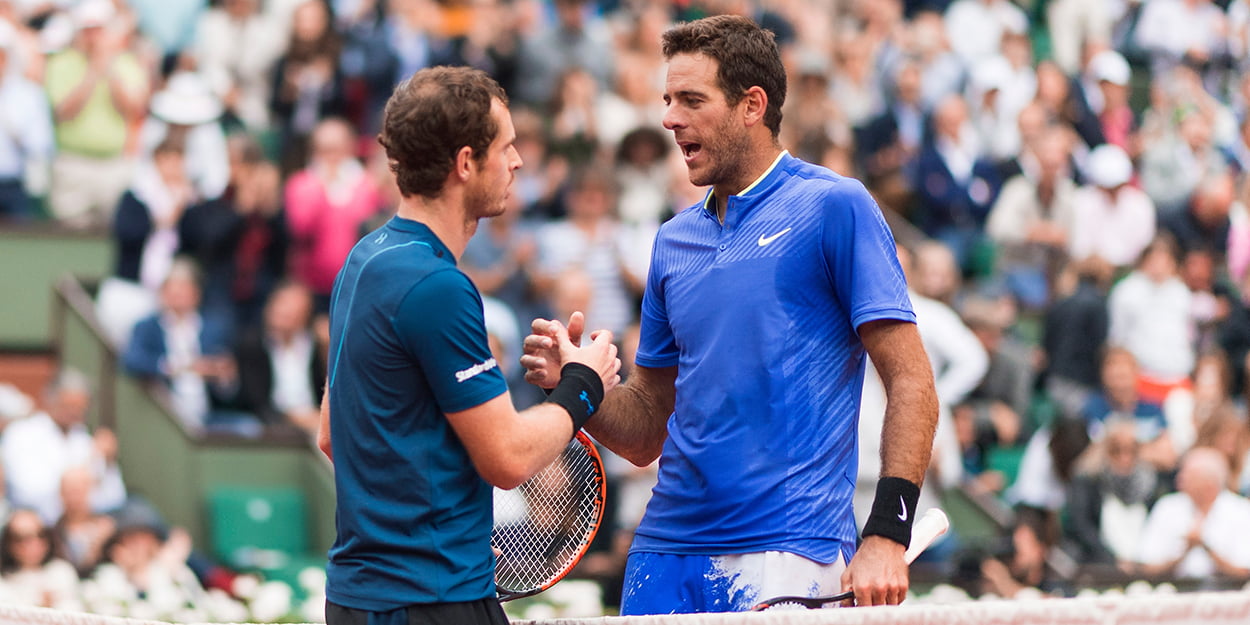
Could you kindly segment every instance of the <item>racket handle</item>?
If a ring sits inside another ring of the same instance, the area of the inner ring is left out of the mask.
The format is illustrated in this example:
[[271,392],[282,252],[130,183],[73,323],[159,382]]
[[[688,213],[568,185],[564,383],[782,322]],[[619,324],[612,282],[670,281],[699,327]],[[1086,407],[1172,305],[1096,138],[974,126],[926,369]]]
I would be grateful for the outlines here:
[[949,529],[949,519],[943,511],[937,508],[929,508],[913,525],[910,545],[903,557],[909,565],[940,536]]

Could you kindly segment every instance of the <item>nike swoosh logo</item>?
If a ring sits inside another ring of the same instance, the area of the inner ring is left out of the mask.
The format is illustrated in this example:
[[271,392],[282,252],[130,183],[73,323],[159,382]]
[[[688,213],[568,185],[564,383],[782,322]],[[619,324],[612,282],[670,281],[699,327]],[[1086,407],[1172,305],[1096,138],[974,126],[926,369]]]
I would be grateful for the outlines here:
[[898,516],[898,520],[905,522],[908,518],[908,514],[906,504],[902,496],[900,496],[900,504],[902,511]]
[[757,242],[758,246],[762,247],[767,245],[783,235],[791,231],[791,227],[784,228],[785,229],[770,236],[761,235]]

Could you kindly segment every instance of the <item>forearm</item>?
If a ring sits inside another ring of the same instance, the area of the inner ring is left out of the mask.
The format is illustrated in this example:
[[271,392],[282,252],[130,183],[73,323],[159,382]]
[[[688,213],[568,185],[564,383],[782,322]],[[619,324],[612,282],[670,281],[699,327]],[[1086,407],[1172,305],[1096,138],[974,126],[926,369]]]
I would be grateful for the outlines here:
[[55,104],[53,111],[56,121],[65,122],[74,119],[82,111],[101,76],[94,70],[89,68],[82,81],[77,85],[63,98]]
[[[896,377],[886,388],[887,403],[882,432],[881,456],[882,462],[882,476],[900,477],[921,486],[930,461],[933,440],[936,429],[938,408],[936,393],[919,370],[909,375]],[[928,369],[926,361],[923,368]]]
[[667,435],[667,423],[675,402],[675,390],[671,384],[649,384],[642,380],[648,376],[663,376],[657,372],[643,373],[643,368],[637,368],[634,375],[605,398],[601,412],[587,423],[586,428],[596,439],[617,454],[638,466],[646,466],[658,458]]
[[144,89],[127,87],[117,75],[110,73],[108,81],[110,94],[114,104],[125,119],[131,120],[141,118],[146,110],[146,94]]

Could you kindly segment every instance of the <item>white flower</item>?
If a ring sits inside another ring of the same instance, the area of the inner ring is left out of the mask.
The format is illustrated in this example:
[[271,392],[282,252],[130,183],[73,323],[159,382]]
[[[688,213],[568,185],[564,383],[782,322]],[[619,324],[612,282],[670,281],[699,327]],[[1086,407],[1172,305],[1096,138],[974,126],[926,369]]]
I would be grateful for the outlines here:
[[291,602],[293,591],[286,583],[275,581],[271,581],[261,584],[249,605],[250,611],[253,619],[260,622],[272,622],[290,613],[292,608]]
[[319,567],[306,567],[299,573],[298,578],[299,586],[309,594],[316,594],[324,592],[326,581],[326,573],[324,569]]
[[260,579],[254,575],[246,575],[238,575],[233,581],[231,587],[232,593],[236,596],[246,601],[253,599],[260,585]]
[[322,594],[313,593],[302,604],[300,610],[300,616],[303,621],[307,623],[325,623],[325,605],[326,597]]

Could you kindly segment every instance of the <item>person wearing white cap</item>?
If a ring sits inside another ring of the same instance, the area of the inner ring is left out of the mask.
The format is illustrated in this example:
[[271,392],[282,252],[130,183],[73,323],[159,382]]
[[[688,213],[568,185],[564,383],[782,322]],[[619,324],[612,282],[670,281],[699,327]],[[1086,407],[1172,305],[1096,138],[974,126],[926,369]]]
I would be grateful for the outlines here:
[[147,74],[133,54],[125,50],[124,38],[113,28],[108,27],[117,12],[111,0],[85,0],[73,10],[72,16],[78,30],[72,46],[48,58],[45,75],[45,88],[53,109],[57,150],[52,169],[52,184],[48,200],[52,215],[66,225],[77,228],[101,227],[109,222],[118,200],[131,180],[132,163],[126,152],[131,124],[145,114],[148,95]]
[[1081,260],[1095,255],[1119,268],[1130,267],[1156,234],[1156,212],[1154,203],[1142,190],[1129,184],[1134,174],[1133,164],[1122,148],[1105,143],[1091,151],[1085,163],[1084,172],[1087,184],[1076,191],[1073,200],[1073,224],[1068,250],[1072,259]]
[[6,22],[0,20],[0,220],[13,219],[25,219],[31,217],[35,207],[26,183],[27,172],[41,163],[47,163],[51,156],[53,148],[51,115],[41,89],[16,71],[10,71],[18,33]]
[[230,180],[230,167],[226,137],[219,121],[224,111],[222,103],[211,91],[206,81],[197,72],[179,71],[169,76],[163,88],[151,98],[150,113],[140,130],[140,142],[145,157],[150,157],[155,147],[172,134],[181,134],[185,139],[185,157],[186,176],[193,185],[199,200],[210,200],[219,197],[225,190]]

